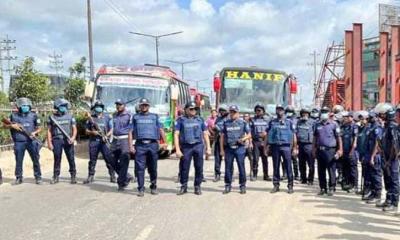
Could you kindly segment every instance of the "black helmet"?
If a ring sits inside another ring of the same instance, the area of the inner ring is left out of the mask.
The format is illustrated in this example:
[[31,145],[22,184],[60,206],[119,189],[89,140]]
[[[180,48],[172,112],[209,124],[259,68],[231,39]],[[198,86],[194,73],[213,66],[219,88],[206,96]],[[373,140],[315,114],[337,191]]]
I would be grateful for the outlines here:
[[185,109],[196,108],[196,103],[193,101],[191,101],[187,103],[186,102]]
[[303,107],[300,111],[300,115],[301,115],[305,113],[311,114],[311,112],[309,108],[307,107]]
[[330,108],[326,106],[325,106],[321,108],[320,112],[322,113],[325,112],[323,113],[327,113],[331,112]]
[[104,110],[105,106],[102,101],[98,100],[96,100],[91,107],[91,111],[92,110],[97,107],[102,107]]
[[254,108],[254,112],[256,112],[256,109],[262,109],[263,111],[264,112],[265,112],[265,108],[264,105],[263,105],[259,103],[257,103]]
[[146,98],[141,98],[139,101],[139,106],[144,105],[149,105],[150,107],[150,101]]
[[58,98],[60,99],[56,99],[54,102],[54,109],[58,109],[61,106],[66,106],[68,109],[70,104],[69,101],[63,98]]
[[276,110],[280,109],[284,110],[284,109],[283,105],[279,104],[277,104],[275,108]]
[[30,99],[29,98],[21,97],[22,98],[18,98],[16,101],[16,104],[19,109],[20,107],[25,105],[26,106],[32,107],[32,103]]
[[227,111],[228,107],[224,104],[221,104],[218,109],[218,112],[223,111]]
[[335,113],[336,114],[344,111],[344,107],[341,105],[335,105],[332,110],[334,114]]
[[295,110],[293,106],[292,105],[288,105],[285,109],[285,113],[295,113]]

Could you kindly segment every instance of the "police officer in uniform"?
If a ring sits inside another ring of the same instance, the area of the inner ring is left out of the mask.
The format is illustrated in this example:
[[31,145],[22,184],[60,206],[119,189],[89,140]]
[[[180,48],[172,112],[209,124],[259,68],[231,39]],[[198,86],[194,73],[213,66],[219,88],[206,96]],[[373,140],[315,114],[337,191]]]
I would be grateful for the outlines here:
[[353,121],[351,113],[343,110],[342,115],[343,119],[343,123],[341,127],[341,135],[343,147],[343,155],[341,158],[343,170],[344,181],[342,184],[342,190],[349,191],[353,190],[358,191],[358,172],[357,161],[358,161],[356,153],[357,140],[358,134],[358,128]]
[[[66,99],[61,98],[54,101],[54,108],[56,111],[49,119],[47,123],[48,127],[47,140],[49,149],[53,149],[54,159],[54,170],[53,177],[50,183],[55,184],[59,182],[59,178],[61,165],[62,153],[63,149],[69,164],[69,170],[71,177],[70,184],[77,184],[76,175],[75,155],[74,148],[74,142],[76,138],[77,134],[76,120],[72,115],[68,113],[69,103]],[[64,135],[62,131],[64,131],[68,136]]]
[[[312,154],[312,145],[314,137],[314,128],[315,120],[310,118],[310,110],[307,108],[302,108],[300,111],[300,118],[297,123],[296,129],[296,133],[298,145],[300,174],[301,183],[304,184],[313,185],[315,168],[315,162],[314,158]],[[307,177],[307,164],[309,169],[309,173]]]
[[203,157],[204,149],[204,143],[205,141],[207,155],[211,154],[209,139],[207,129],[204,121],[200,116],[196,115],[196,106],[195,102],[189,102],[185,105],[186,115],[178,119],[175,126],[175,131],[174,138],[177,157],[183,157],[182,162],[181,176],[180,180],[181,186],[178,196],[187,193],[187,185],[189,178],[190,167],[192,159],[193,159],[195,171],[194,192],[197,195],[201,195],[201,185],[203,177],[203,167],[204,161]]
[[[285,112],[286,118],[292,121],[293,126],[297,126],[297,123],[298,119],[297,119],[294,107],[290,105],[289,105],[285,108]],[[294,178],[295,180],[299,180],[299,168],[297,156],[298,158],[298,156],[294,154],[292,154],[292,160],[293,166]],[[284,167],[285,165],[283,164],[282,166]]]
[[[34,173],[36,184],[41,184],[42,182],[41,172],[39,160],[40,159],[39,150],[39,143],[31,138],[36,137],[41,130],[40,125],[40,120],[35,113],[31,112],[32,104],[30,99],[26,98],[19,98],[16,102],[18,108],[18,112],[10,114],[10,118],[11,124],[4,124],[5,127],[11,129],[11,133],[14,144],[14,150],[16,162],[15,173],[16,179],[14,184],[21,184],[23,181],[23,163],[25,152],[27,150],[29,154],[33,163]],[[22,131],[24,131],[31,135],[29,136]]]
[[282,157],[286,172],[288,179],[288,193],[291,194],[293,193],[293,182],[292,159],[292,149],[297,149],[297,142],[296,137],[294,133],[295,129],[293,122],[285,118],[285,114],[284,109],[282,105],[276,105],[276,112],[277,118],[270,121],[267,130],[267,135],[268,143],[271,149],[273,161],[273,181],[274,187],[270,193],[275,193],[279,191],[280,174],[279,170],[280,166],[280,160]]
[[[313,155],[316,156],[318,163],[318,171],[320,190],[319,195],[327,194],[328,196],[332,196],[334,193],[336,185],[336,160],[341,156],[342,152],[342,142],[340,136],[340,128],[337,123],[330,119],[330,109],[326,107],[321,108],[320,121],[316,125],[314,134]],[[326,177],[326,171],[328,171],[329,179],[329,184],[327,184]],[[327,189],[329,185],[329,191]]]
[[357,145],[356,150],[358,155],[358,159],[361,164],[362,168],[362,183],[360,191],[360,192],[357,193],[363,195],[361,196],[367,195],[365,194],[369,192],[370,186],[370,179],[368,175],[368,178],[366,174],[367,166],[368,162],[366,161],[367,143],[368,117],[369,113],[365,111],[361,111],[357,113],[358,115],[358,128]]
[[[251,181],[254,181],[253,172],[253,164],[254,166],[253,159],[253,144],[251,140],[249,140],[245,142],[245,146],[246,150],[245,158],[246,158],[246,156],[249,161],[249,166],[250,172],[249,176]],[[250,126],[251,120],[250,114],[246,113],[243,116],[244,121]]]
[[318,108],[314,107],[311,111],[310,115],[311,119],[315,120],[313,121],[317,121],[319,120],[320,112]]
[[221,153],[225,158],[225,189],[222,194],[227,194],[231,192],[231,187],[233,171],[233,164],[235,158],[238,166],[239,174],[240,194],[246,194],[246,175],[244,159],[246,154],[245,143],[247,140],[251,139],[250,128],[248,124],[244,120],[239,118],[239,107],[235,105],[229,106],[229,112],[230,118],[225,121],[221,134],[220,145],[221,149]]
[[[140,113],[133,115],[133,130],[135,142],[135,171],[137,175],[138,187],[138,196],[143,198],[144,194],[145,169],[147,165],[150,178],[150,186],[151,194],[156,195],[158,194],[157,187],[157,171],[158,151],[160,147],[159,140],[161,135],[161,141],[165,143],[166,141],[163,125],[159,122],[159,115],[149,112],[150,104],[149,100],[145,98],[141,98],[139,102]],[[162,144],[161,148],[166,148],[166,144]]]
[[378,207],[382,207],[384,212],[396,212],[397,210],[399,199],[399,162],[398,157],[400,153],[399,129],[398,122],[400,122],[400,109],[395,109],[392,105],[385,103],[387,104],[378,104],[376,107],[376,111],[381,115],[385,122],[381,145],[383,151],[384,157],[384,161],[382,165],[383,171],[384,182],[386,191],[386,198],[384,202],[376,205]]
[[112,128],[112,138],[111,151],[113,155],[113,162],[112,166],[118,174],[117,182],[119,191],[123,191],[128,185],[131,180],[134,178],[128,174],[128,171],[130,159],[130,153],[134,152],[132,140],[132,116],[130,112],[126,109],[126,105],[125,101],[121,99],[117,99],[115,102],[116,107],[116,111],[113,115],[112,122],[113,123]]
[[250,120],[250,125],[252,137],[253,153],[253,166],[251,166],[253,173],[250,179],[251,181],[255,181],[257,179],[259,158],[261,157],[262,161],[263,171],[263,179],[267,181],[272,181],[268,174],[268,160],[266,138],[266,134],[267,136],[266,130],[268,126],[268,120],[265,116],[265,107],[261,104],[256,104],[255,108],[254,106],[255,116]]
[[223,128],[224,121],[225,122],[228,118],[228,113],[227,108],[225,105],[221,105],[218,110],[219,114],[215,122],[215,128],[214,130],[216,134],[214,149],[214,171],[215,177],[213,181],[216,182],[220,181],[221,169],[221,161],[222,161],[220,145],[220,134]]
[[[101,152],[110,176],[110,182],[115,183],[116,179],[114,170],[112,166],[112,156],[111,152],[107,143],[109,137],[112,133],[112,121],[109,115],[104,112],[104,104],[98,100],[91,107],[92,112],[91,120],[86,121],[86,134],[89,135],[89,157],[88,174],[88,178],[82,183],[87,184],[94,182],[95,169],[99,152]],[[103,135],[105,139],[101,136]]]

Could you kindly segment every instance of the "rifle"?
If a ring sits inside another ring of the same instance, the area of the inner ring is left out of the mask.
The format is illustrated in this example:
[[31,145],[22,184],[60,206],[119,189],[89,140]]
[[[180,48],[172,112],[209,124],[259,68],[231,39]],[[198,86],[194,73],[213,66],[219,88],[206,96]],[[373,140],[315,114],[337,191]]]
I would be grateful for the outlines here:
[[21,129],[21,131],[19,131],[31,140],[37,143],[38,145],[38,152],[43,147],[43,143],[40,139],[35,136],[31,136],[33,135],[25,129],[24,128],[23,126],[17,123],[13,122],[9,119],[7,118],[3,118],[1,121],[2,123],[6,125],[17,124]]
[[70,144],[74,144],[75,142],[76,141],[72,141],[71,137],[67,133],[60,125],[53,117],[54,116],[50,116],[49,118],[52,123],[59,129],[64,136],[65,137],[66,137]]
[[97,135],[101,137],[103,144],[104,142],[109,149],[111,148],[111,143],[109,139],[106,134],[93,119],[93,118],[89,112],[87,112],[86,111],[85,116],[92,125],[94,128],[96,132],[97,130]]

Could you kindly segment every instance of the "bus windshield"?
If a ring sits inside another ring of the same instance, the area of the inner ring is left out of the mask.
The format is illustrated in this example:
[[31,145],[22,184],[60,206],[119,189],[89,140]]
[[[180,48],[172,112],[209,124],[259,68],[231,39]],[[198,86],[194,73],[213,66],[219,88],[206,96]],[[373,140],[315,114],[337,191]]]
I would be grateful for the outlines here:
[[[222,81],[221,102],[228,105],[235,104],[239,106],[242,112],[254,112],[254,107],[257,103],[261,103],[266,106],[271,105],[282,104],[283,96],[283,88],[284,76],[280,74],[262,73],[258,72],[257,74],[268,76],[274,76],[272,77],[256,78],[253,72],[248,72],[244,75],[240,71],[239,74],[225,74]],[[279,77],[272,78],[279,75]]]
[[149,99],[151,106],[150,111],[158,114],[165,115],[169,113],[170,100],[169,93],[168,80],[159,78],[125,75],[104,75],[99,77],[97,91],[97,98],[102,100],[106,107],[106,111],[111,112],[115,111],[115,100],[119,98],[128,101],[135,99],[137,100],[127,104],[127,108],[133,113],[135,110],[135,105],[142,97]]

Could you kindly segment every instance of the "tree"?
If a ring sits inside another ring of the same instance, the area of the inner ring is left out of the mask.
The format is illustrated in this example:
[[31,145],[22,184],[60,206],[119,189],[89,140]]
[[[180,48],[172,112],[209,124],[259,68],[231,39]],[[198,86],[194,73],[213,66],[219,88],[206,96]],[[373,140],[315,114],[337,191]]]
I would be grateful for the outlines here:
[[[70,74],[70,78],[85,78],[86,69],[85,62],[86,64],[86,59],[85,57],[81,57],[80,61],[76,63],[72,66],[69,69]],[[83,73],[83,77],[82,75]]]
[[0,104],[1,106],[5,106],[9,105],[9,102],[8,97],[5,92],[0,91]]
[[34,63],[35,61],[33,57],[26,57],[21,65],[17,67],[16,72],[17,77],[11,88],[10,93],[10,100],[12,101],[18,98],[22,97],[26,97],[31,99],[33,103],[42,103],[50,100],[51,93],[50,88],[49,79],[41,73],[34,69]]
[[81,102],[80,97],[84,94],[85,88],[85,80],[80,78],[71,78],[67,80],[67,84],[65,90],[64,89],[65,98],[74,106],[79,106],[79,105]]

